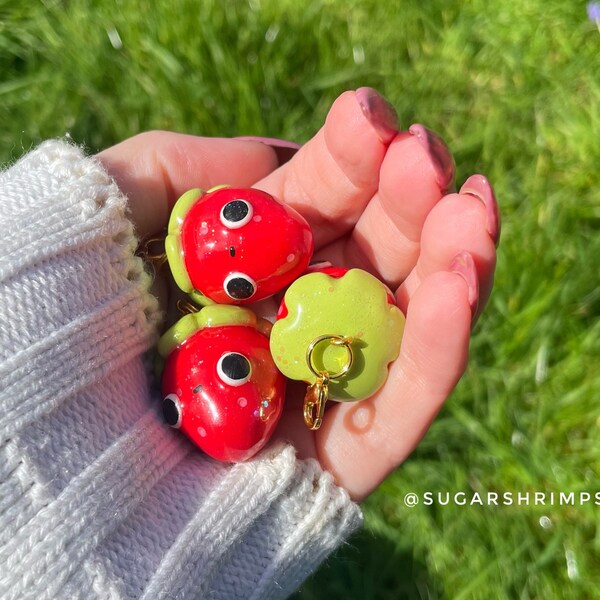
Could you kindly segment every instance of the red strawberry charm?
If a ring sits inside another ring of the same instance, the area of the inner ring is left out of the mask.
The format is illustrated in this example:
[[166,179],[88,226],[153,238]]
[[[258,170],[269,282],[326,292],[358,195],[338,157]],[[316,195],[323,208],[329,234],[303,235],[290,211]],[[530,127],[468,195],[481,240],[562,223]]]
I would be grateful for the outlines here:
[[264,446],[274,430],[282,411],[285,389],[285,379],[275,366],[269,350],[270,323],[257,317],[252,311],[240,307],[221,305],[213,305],[185,316],[163,335],[159,343],[159,352],[165,360],[162,382],[164,417],[169,425],[179,429],[206,453],[217,460],[235,462],[247,460]]
[[196,188],[187,192],[176,203],[171,214],[165,246],[170,267],[177,285],[198,303],[204,305],[214,302],[222,304],[241,304],[266,298],[283,289],[303,273],[308,265],[313,251],[313,235],[306,220],[290,207],[280,203],[270,195],[260,190],[220,186],[205,192]]

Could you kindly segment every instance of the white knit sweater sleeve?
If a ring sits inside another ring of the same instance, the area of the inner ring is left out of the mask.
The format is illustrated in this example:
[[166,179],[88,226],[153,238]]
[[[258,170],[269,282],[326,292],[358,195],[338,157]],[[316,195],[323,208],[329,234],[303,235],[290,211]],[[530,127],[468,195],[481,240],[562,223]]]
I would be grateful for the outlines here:
[[314,461],[298,461],[291,446],[281,445],[268,449],[246,464],[227,465],[210,460],[175,431],[165,426],[157,412],[158,399],[149,386],[142,355],[155,343],[159,308],[147,290],[149,282],[139,259],[132,256],[136,243],[132,227],[125,215],[126,201],[99,163],[68,143],[53,141],[44,143],[0,175],[0,565],[0,596],[4,599],[91,599],[286,598],[361,522],[360,510]]

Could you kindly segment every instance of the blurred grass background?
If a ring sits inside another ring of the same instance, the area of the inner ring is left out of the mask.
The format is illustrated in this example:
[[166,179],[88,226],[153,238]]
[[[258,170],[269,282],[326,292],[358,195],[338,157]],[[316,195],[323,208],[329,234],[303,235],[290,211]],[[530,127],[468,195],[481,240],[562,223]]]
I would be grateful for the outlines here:
[[45,138],[69,134],[93,152],[145,129],[160,128],[205,135],[267,135],[305,141],[317,130],[334,98],[343,90],[367,84],[378,88],[394,103],[405,126],[421,121],[440,133],[454,151],[459,185],[470,173],[484,172],[494,184],[504,217],[495,292],[474,334],[469,370],[417,451],[365,504],[366,528],[304,585],[296,600],[335,598],[386,599],[409,598],[600,598],[600,508],[591,502],[587,506],[406,507],[402,499],[407,492],[599,491],[600,343],[600,31],[587,19],[585,2],[552,0],[463,1],[299,0],[159,0],[0,0],[0,160],[11,161]]

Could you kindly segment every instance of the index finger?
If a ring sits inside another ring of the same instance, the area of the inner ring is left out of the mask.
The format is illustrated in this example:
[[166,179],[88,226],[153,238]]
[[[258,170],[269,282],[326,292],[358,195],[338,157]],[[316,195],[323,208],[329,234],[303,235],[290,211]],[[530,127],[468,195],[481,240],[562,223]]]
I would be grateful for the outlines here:
[[267,144],[256,141],[201,137],[162,131],[153,131],[139,134],[101,152],[97,156],[106,169],[129,200],[130,215],[139,238],[143,238],[166,227],[172,206],[180,196],[188,190],[196,187],[207,189],[222,184],[243,187],[249,187],[278,167],[279,163],[276,151]]

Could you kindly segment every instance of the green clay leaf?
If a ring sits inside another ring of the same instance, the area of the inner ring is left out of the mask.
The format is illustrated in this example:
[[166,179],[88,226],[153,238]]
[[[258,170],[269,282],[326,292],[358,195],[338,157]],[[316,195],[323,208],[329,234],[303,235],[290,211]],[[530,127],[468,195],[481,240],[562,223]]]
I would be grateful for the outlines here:
[[201,329],[208,327],[230,326],[234,325],[255,327],[263,333],[264,327],[252,310],[238,306],[214,304],[203,308],[198,312],[185,315],[161,336],[158,345],[158,351],[161,357],[166,358],[174,349],[182,344],[192,335]]

